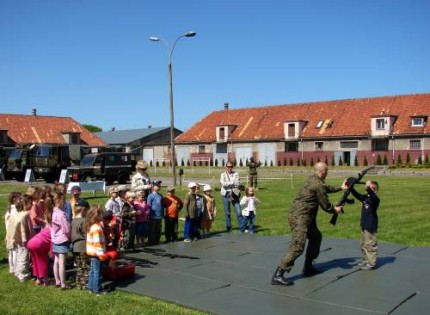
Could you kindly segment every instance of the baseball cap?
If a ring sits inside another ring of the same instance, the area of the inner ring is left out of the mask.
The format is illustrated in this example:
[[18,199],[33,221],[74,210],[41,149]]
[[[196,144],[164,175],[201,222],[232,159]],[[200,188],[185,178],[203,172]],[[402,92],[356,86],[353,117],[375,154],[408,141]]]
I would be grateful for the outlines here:
[[89,203],[85,200],[83,199],[78,200],[75,204],[75,206],[79,206],[83,207],[88,208],[90,207]]
[[160,180],[154,180],[153,182],[152,180],[152,185],[155,186],[161,186],[162,181]]
[[74,194],[80,194],[81,192],[81,188],[78,186],[76,185],[71,188],[71,193]]

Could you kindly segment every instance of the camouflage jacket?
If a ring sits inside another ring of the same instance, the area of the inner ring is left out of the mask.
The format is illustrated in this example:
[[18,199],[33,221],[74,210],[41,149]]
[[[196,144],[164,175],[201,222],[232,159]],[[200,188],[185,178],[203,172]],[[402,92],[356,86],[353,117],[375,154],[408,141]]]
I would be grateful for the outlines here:
[[310,176],[305,184],[299,192],[293,203],[291,211],[294,215],[306,215],[310,216],[315,219],[317,214],[318,209],[319,205],[325,211],[331,213],[335,213],[334,206],[330,201],[327,194],[337,192],[342,190],[341,187],[336,187],[325,184],[324,180],[320,178],[316,175]]

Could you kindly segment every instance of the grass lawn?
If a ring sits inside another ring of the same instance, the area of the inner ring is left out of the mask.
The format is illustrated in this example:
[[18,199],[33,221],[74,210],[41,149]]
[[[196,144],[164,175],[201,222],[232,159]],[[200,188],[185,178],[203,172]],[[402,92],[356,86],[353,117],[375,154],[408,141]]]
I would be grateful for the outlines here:
[[[7,255],[5,248],[1,245],[0,252],[0,300],[0,314],[33,314],[40,313],[61,314],[87,314],[95,312],[106,314],[116,314],[120,313],[135,314],[204,314],[200,312],[143,296],[117,291],[101,297],[95,297],[86,292],[74,290],[62,292],[53,287],[43,288],[35,287],[33,282],[21,284],[12,276],[8,274]],[[389,242],[414,246],[430,246],[430,222],[428,218],[430,199],[430,178],[418,176],[371,176],[380,183],[380,192],[381,204],[379,210],[379,220],[380,224],[378,238],[380,242]],[[290,233],[287,221],[287,213],[293,199],[309,174],[294,175],[294,189],[290,187],[290,182],[281,180],[260,182],[260,188],[257,194],[261,201],[256,222],[257,226],[257,235],[286,235]],[[345,213],[338,218],[337,226],[329,225],[330,215],[320,211],[318,218],[318,225],[324,237],[352,239],[359,239],[360,235],[359,221],[361,205],[357,203],[345,206]],[[8,184],[0,182],[0,206],[2,217],[0,224],[0,238],[5,239],[4,215],[7,204],[7,194],[13,190],[25,191],[26,186],[22,184]],[[214,222],[213,232],[224,231],[223,209],[218,189],[215,193],[218,209],[218,216]],[[104,204],[108,197],[98,194],[95,198],[90,194],[83,195],[91,204]],[[327,183],[334,185],[340,185],[343,177],[333,177],[329,175]],[[184,197],[187,189],[179,187],[177,193],[180,197]],[[330,195],[331,200],[335,202],[340,198],[341,193]],[[362,191],[364,186],[357,186],[357,191]],[[183,224],[180,220],[180,232],[182,233]]]

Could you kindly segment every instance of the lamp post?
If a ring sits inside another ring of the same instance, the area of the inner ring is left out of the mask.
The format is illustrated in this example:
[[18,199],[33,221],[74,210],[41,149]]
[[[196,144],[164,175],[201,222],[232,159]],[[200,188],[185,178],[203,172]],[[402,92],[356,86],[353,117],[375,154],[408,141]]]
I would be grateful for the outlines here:
[[168,57],[168,67],[169,89],[170,115],[170,140],[172,163],[172,176],[173,186],[176,186],[176,162],[174,134],[174,115],[173,96],[173,92],[172,69],[172,55],[178,40],[184,37],[194,37],[196,34],[196,32],[190,31],[181,35],[176,38],[173,45],[169,46],[168,42],[162,38],[154,36],[150,36],[149,40],[157,42],[162,41],[165,45],[167,49]]

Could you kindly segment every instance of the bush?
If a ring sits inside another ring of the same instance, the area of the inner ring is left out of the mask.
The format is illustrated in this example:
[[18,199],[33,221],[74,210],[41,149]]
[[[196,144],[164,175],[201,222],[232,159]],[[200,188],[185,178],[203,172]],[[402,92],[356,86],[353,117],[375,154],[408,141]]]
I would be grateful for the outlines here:
[[388,160],[386,155],[384,155],[383,161],[383,165],[388,165]]
[[368,166],[368,161],[365,155],[363,162],[363,166]]
[[398,166],[402,166],[403,164],[402,159],[400,155],[400,153],[397,158],[396,165]]
[[377,156],[376,165],[382,165],[382,160],[380,155],[378,154]]

